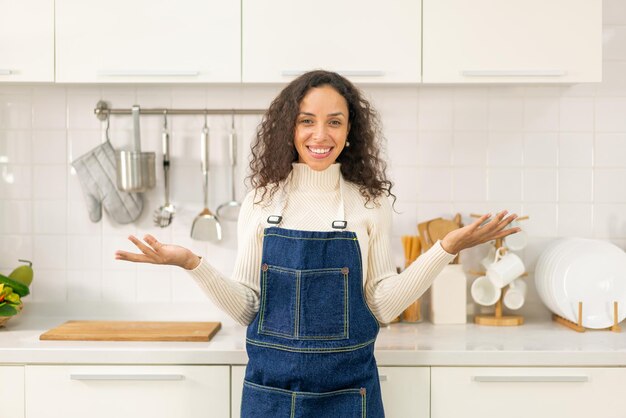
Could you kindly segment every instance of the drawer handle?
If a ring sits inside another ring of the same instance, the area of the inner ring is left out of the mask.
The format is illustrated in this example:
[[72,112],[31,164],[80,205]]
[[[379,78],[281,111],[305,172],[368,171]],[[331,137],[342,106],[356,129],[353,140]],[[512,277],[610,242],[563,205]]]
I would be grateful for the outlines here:
[[171,71],[165,70],[156,70],[152,71],[148,70],[101,70],[97,71],[97,76],[112,77],[135,76],[141,76],[156,77],[160,76],[165,77],[188,76],[192,76],[194,77],[199,75],[199,71],[179,71],[175,70]]
[[379,375],[379,380],[380,382],[384,382],[388,380],[388,379],[387,375]]
[[90,380],[109,381],[115,380],[134,381],[167,381],[184,380],[184,375],[176,374],[70,374],[70,379],[82,381]]
[[[385,75],[385,71],[376,70],[354,70],[350,71],[335,71],[345,77],[382,77]],[[284,76],[300,76],[308,71],[302,70],[285,70],[280,73]]]
[[0,69],[0,75],[11,75],[12,73],[13,72],[9,69]]
[[479,77],[492,76],[501,77],[524,76],[563,76],[567,73],[562,70],[462,70],[461,75],[469,77]]
[[589,381],[589,376],[577,376],[573,375],[571,376],[473,376],[473,380],[477,382],[585,382]]

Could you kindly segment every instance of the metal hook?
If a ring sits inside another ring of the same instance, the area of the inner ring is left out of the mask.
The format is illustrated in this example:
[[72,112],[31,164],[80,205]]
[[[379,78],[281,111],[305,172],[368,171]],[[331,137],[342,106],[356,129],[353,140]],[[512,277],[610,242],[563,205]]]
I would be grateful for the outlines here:
[[204,120],[204,128],[208,128],[207,120],[208,116],[208,110],[205,109]]
[[231,130],[234,131],[235,129],[235,111],[233,108],[233,113],[231,115]]
[[167,109],[165,109],[163,110],[164,120],[164,130],[167,130]]
[[107,111],[106,114],[106,120],[105,137],[107,142],[110,142],[109,134],[110,122],[110,112]]

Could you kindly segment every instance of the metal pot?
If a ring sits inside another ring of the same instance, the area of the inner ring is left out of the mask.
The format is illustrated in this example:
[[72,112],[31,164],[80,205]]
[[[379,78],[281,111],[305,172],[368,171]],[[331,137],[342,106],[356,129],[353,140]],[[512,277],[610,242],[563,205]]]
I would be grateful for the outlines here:
[[154,187],[156,182],[155,167],[155,152],[141,152],[140,137],[140,128],[139,119],[140,109],[138,105],[132,107],[134,139],[134,149],[129,151],[121,150],[116,152],[117,180],[117,186],[119,190],[129,192],[144,192]]

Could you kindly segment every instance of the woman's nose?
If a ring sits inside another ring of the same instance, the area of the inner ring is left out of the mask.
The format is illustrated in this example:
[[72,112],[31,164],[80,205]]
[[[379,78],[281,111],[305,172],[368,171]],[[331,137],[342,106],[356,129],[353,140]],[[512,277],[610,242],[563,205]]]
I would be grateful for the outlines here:
[[327,134],[327,129],[325,125],[323,124],[319,124],[319,125],[315,127],[315,129],[313,133],[313,139],[319,140],[324,139],[326,138]]

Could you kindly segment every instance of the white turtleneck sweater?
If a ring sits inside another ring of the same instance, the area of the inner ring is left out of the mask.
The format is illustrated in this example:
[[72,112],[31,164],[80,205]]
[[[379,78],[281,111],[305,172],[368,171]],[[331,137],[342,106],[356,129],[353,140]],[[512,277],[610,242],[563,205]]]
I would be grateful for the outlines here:
[[[397,274],[390,250],[391,206],[387,197],[377,199],[378,205],[369,202],[366,208],[364,198],[355,184],[345,181],[344,200],[347,229],[356,233],[362,256],[363,280],[366,302],[381,324],[390,322],[428,289],[437,275],[456,256],[445,252],[439,241],[401,273]],[[267,217],[276,213],[275,204],[254,204],[254,190],[246,195],[242,204],[238,224],[238,251],[232,278],[227,278],[214,268],[204,256],[195,269],[189,271],[193,278],[213,302],[243,326],[251,323],[258,312],[260,291],[260,269],[262,253],[263,235]],[[294,163],[286,206],[280,226],[288,229],[332,231],[331,223],[337,216],[341,195],[339,190],[340,164],[336,163],[323,171],[312,170],[306,164]]]

